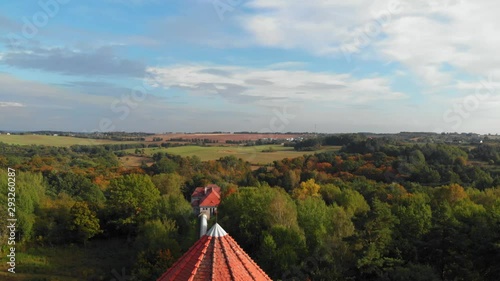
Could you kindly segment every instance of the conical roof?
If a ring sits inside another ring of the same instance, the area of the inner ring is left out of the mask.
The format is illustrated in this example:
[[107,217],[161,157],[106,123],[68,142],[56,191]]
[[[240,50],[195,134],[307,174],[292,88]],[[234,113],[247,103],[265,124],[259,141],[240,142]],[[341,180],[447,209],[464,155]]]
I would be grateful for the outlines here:
[[214,280],[221,281],[249,281],[253,280],[264,281],[272,280],[266,274],[241,248],[232,237],[228,235],[222,227],[216,223],[213,227],[192,246],[179,260],[160,277],[157,281],[210,281]]

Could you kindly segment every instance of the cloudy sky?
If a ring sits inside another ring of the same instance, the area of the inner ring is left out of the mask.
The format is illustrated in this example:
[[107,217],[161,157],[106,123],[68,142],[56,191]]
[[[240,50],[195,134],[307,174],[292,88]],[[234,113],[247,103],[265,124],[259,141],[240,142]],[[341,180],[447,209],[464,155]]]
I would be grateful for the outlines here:
[[0,12],[0,130],[142,131],[155,132],[178,131],[272,131],[377,132],[415,131],[500,133],[500,70],[499,3],[489,0],[464,1],[460,0],[220,0],[39,0],[2,1]]

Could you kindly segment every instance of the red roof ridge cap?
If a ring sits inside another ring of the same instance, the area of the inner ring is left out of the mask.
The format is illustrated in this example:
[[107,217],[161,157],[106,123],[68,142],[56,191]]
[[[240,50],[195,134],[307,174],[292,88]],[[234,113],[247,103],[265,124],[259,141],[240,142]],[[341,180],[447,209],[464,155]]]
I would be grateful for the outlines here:
[[212,258],[211,271],[210,276],[211,274],[211,280],[215,280],[215,266],[216,262],[215,247],[215,242],[218,240],[214,240],[214,249],[211,254],[212,254]]
[[[235,254],[245,268],[248,273],[256,280],[258,280],[258,276],[254,275],[254,273],[248,265],[248,263],[254,267],[257,271],[265,276],[266,276],[271,280],[267,275],[250,257],[239,245],[232,237],[228,235],[220,239],[224,239],[228,240],[228,243]],[[242,259],[243,256],[246,259]]]
[[254,281],[272,281],[269,277],[222,227],[216,222],[204,236],[203,236],[179,259],[157,281],[177,280],[182,281],[191,281],[198,280],[202,281],[209,280]]
[[[227,243],[222,243],[222,241],[221,242],[221,249],[223,253],[225,261],[226,264],[230,275],[232,280],[236,280],[235,276],[235,272],[232,271],[234,270],[233,268],[230,264],[229,260],[229,256],[228,256],[225,244]],[[227,234],[218,238],[222,240],[225,236],[227,239]],[[230,245],[229,246],[230,248]]]
[[[210,243],[211,237],[206,236],[208,237],[205,237],[206,240],[202,239],[198,240],[198,242],[193,245],[190,250],[183,255],[183,257],[186,257],[188,261],[191,253],[196,252],[201,246],[202,250],[203,257],[205,253],[207,246]],[[184,259],[179,259],[163,274],[162,275],[158,280],[162,280],[163,277],[167,276],[171,269],[174,273],[173,277],[177,277],[181,272],[182,274],[184,267],[185,269],[188,265],[187,261],[182,266],[181,263],[182,262],[186,261]],[[198,261],[195,265],[195,269],[197,266],[202,259],[198,259]],[[179,268],[176,267],[180,264]],[[173,269],[179,269],[177,270],[173,271],[175,270]]]
[[209,194],[203,198],[203,199],[199,204],[199,206],[218,206],[216,205],[220,204],[220,197],[215,194],[217,193],[211,193]]
[[208,248],[209,243],[210,244],[212,237],[207,237],[207,241],[205,242],[201,252],[201,255],[199,256],[197,261],[192,272],[191,273],[191,277],[187,280],[193,280],[196,273],[199,269],[199,267],[201,263],[202,262]]

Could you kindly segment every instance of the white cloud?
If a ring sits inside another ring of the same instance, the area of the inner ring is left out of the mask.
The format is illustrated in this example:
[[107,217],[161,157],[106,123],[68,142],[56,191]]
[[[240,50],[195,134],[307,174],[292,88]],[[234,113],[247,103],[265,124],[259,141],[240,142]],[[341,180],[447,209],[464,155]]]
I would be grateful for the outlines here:
[[21,103],[15,102],[1,102],[0,100],[0,107],[23,107],[25,106]]
[[274,63],[266,67],[269,69],[291,69],[303,67],[308,63],[303,62],[293,61],[286,61],[288,62],[284,62]]
[[496,54],[500,48],[500,38],[497,34],[500,27],[500,19],[497,14],[500,9],[500,2],[488,0],[467,1],[461,0],[437,0],[417,1],[381,0],[370,2],[358,0],[354,1],[324,0],[297,1],[289,0],[253,0],[246,3],[246,8],[253,9],[257,12],[244,15],[240,20],[247,32],[252,35],[255,44],[286,49],[301,49],[316,55],[341,57],[361,52],[369,52],[375,54],[368,59],[398,62],[416,74],[424,84],[436,91],[442,87],[451,85],[460,79],[460,74],[486,75],[492,74],[500,74],[500,57]]
[[219,95],[229,100],[242,103],[252,103],[266,105],[273,101],[278,102],[285,100],[300,102],[337,102],[347,104],[360,104],[375,101],[400,100],[406,98],[405,94],[392,90],[387,79],[378,77],[368,78],[356,78],[348,74],[341,74],[322,72],[313,72],[302,70],[288,70],[260,69],[234,66],[208,65],[175,65],[168,67],[149,68],[149,71],[155,75],[158,83],[165,87],[178,87],[186,89],[201,95]]
[[374,1],[369,3],[360,0],[348,1],[333,0],[327,1],[321,0],[299,1],[271,0],[252,0],[245,5],[259,12],[255,14],[248,14],[240,20],[248,32],[253,35],[257,44],[265,46],[284,48],[296,48],[303,49],[318,55],[339,55],[342,51],[342,46],[350,44],[365,28],[373,28],[369,24],[377,23],[375,19],[379,19],[381,14],[387,14],[394,10],[390,0]]

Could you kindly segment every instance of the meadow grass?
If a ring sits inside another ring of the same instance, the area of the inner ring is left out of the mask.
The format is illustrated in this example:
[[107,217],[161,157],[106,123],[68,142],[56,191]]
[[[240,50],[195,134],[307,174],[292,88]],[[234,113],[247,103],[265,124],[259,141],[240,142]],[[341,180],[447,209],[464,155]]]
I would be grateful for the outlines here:
[[16,251],[16,273],[14,274],[7,272],[7,265],[2,264],[0,274],[0,280],[25,281],[70,281],[93,280],[109,280],[113,279],[113,273],[121,275],[123,267],[129,276],[131,272],[131,263],[133,250],[126,244],[126,240],[122,239],[114,239],[110,240],[96,240],[89,243],[86,247],[74,245],[57,246],[33,247],[23,250]]
[[147,164],[146,165],[150,166],[155,162],[149,157],[135,156],[131,155],[127,155],[123,157],[119,157],[120,162],[122,163],[124,167],[130,168],[133,167],[137,167],[141,166],[143,162]]
[[[310,154],[333,151],[337,151],[341,148],[337,146],[328,146],[316,151],[296,151],[291,147],[286,147],[279,145],[246,146],[245,146],[191,146],[184,146],[164,148],[144,148],[144,156],[151,156],[155,153],[160,152],[164,152],[184,157],[197,155],[203,161],[212,160],[216,160],[222,157],[229,156],[235,156],[251,163],[261,165],[271,163],[276,160],[280,160],[286,158],[293,158],[301,156],[305,154]],[[123,151],[131,154],[135,154],[135,149],[128,149]],[[272,147],[273,152],[262,152]]]
[[94,145],[111,144],[134,143],[138,143],[133,141],[116,141],[112,140],[92,139],[62,136],[35,135],[12,135],[0,134],[0,141],[8,144],[29,145],[63,146],[66,147],[73,145]]

